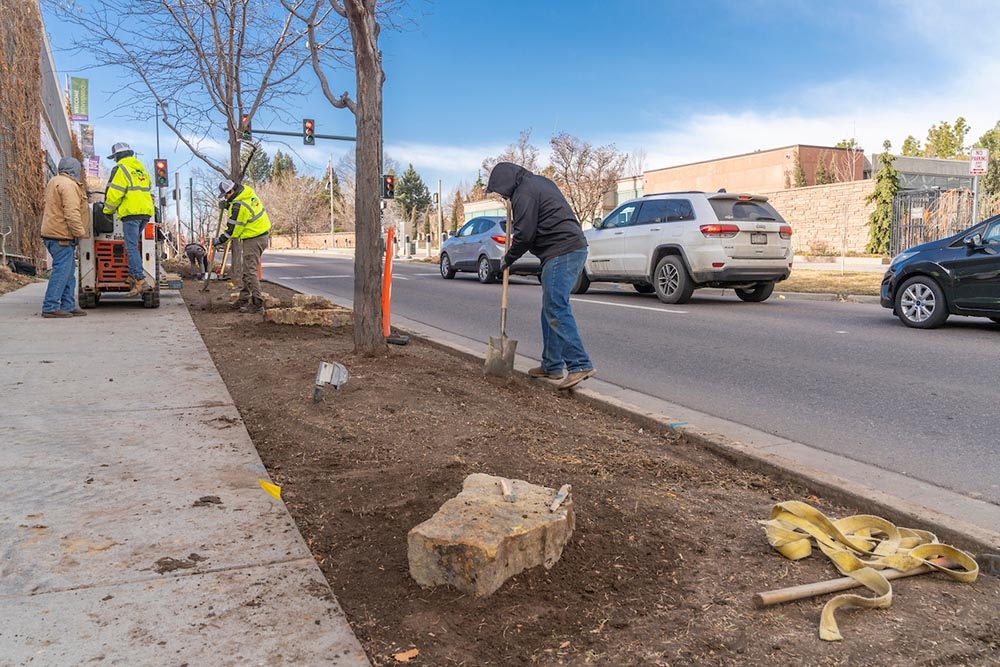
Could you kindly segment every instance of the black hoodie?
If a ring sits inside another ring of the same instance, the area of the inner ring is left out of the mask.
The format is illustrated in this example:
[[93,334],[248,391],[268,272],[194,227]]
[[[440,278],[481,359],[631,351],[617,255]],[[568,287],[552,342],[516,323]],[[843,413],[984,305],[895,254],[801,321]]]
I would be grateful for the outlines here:
[[544,263],[547,259],[586,247],[587,243],[581,228],[571,208],[557,186],[550,179],[537,175],[522,167],[509,162],[499,162],[491,172],[486,191],[496,193],[512,201],[512,237],[511,246],[506,258],[508,264],[512,263],[529,250]]

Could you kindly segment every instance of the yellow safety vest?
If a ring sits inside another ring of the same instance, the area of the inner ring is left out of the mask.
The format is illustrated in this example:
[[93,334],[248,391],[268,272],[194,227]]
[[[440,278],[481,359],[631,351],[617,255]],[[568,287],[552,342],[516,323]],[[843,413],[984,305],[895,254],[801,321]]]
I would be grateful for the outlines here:
[[244,185],[240,191],[229,204],[230,225],[234,226],[231,236],[238,239],[247,239],[256,237],[269,232],[271,225],[269,218],[259,198],[251,187]]
[[154,215],[154,206],[151,194],[151,180],[149,174],[139,160],[132,156],[127,156],[120,159],[113,169],[106,187],[104,213],[108,215],[115,214],[120,218],[139,215],[150,217]]

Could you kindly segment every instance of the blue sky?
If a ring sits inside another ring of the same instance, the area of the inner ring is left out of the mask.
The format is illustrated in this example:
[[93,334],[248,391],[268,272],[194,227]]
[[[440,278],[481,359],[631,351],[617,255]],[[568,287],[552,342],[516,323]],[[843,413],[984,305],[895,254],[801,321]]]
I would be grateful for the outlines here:
[[[410,162],[433,191],[441,178],[445,194],[475,181],[482,159],[499,153],[528,128],[545,164],[548,140],[563,131],[596,145],[615,144],[620,151],[644,153],[643,168],[654,169],[798,143],[828,145],[854,137],[868,154],[879,151],[886,138],[897,152],[908,134],[924,142],[930,125],[964,116],[970,126],[969,143],[1000,122],[1000,53],[991,45],[1000,28],[1000,10],[993,0],[910,1],[702,0],[695,2],[657,0],[434,0],[411,0],[405,12],[410,24],[400,30],[384,29],[380,39],[386,76],[384,91],[384,137],[386,154],[404,168]],[[124,122],[112,112],[117,101],[107,97],[117,73],[106,69],[73,71],[79,61],[57,50],[65,28],[46,17],[59,73],[90,78],[91,117],[97,148],[105,156],[111,143],[124,138],[151,162],[156,151],[154,124]],[[300,170],[321,174],[331,153],[335,161],[354,144],[321,140],[313,149],[292,138],[287,144],[265,143],[268,153],[292,151]],[[353,135],[353,116],[326,103],[318,92],[295,117],[315,117],[319,134]],[[198,165],[163,126],[160,131],[161,155],[183,173]],[[332,90],[354,92],[353,73],[339,72],[331,79]]]

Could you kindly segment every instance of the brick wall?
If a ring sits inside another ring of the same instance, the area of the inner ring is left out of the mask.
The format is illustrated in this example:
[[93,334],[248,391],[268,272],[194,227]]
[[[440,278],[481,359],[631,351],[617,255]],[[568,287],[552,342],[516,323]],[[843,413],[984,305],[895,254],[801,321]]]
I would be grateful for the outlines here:
[[793,248],[797,254],[863,254],[868,241],[868,221],[875,204],[866,204],[865,199],[874,190],[875,180],[869,179],[842,183],[762,192],[793,228]]

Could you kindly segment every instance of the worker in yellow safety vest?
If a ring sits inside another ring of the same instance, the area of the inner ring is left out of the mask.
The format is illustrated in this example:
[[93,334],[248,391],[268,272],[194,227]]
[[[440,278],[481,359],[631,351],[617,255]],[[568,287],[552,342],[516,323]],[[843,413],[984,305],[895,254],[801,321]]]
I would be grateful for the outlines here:
[[147,170],[135,156],[129,145],[123,142],[114,143],[109,159],[113,159],[117,163],[110,173],[105,192],[105,202],[103,212],[107,215],[115,215],[122,221],[129,276],[127,280],[132,287],[126,296],[135,296],[142,292],[153,288],[145,283],[141,251],[139,246],[143,231],[150,218],[155,213],[154,204],[151,196],[152,181]]
[[234,253],[233,275],[239,286],[237,302],[241,313],[260,313],[263,309],[264,303],[258,275],[262,253],[267,248],[271,223],[260,199],[250,186],[238,184],[226,178],[218,184],[221,196],[220,207],[229,217],[227,227],[214,242],[215,248],[222,248],[231,239],[241,246],[239,257]]

